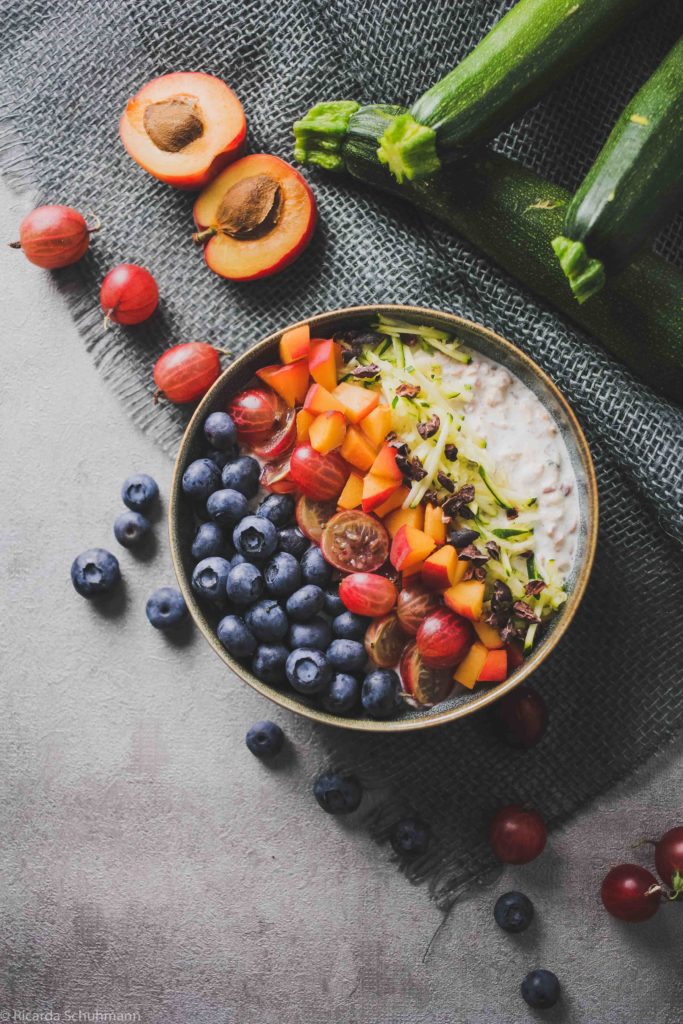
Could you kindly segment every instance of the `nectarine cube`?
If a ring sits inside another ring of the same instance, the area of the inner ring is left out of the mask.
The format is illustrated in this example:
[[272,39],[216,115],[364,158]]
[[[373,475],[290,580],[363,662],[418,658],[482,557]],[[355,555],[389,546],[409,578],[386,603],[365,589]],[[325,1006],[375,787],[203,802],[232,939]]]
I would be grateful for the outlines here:
[[379,401],[379,392],[346,382],[342,382],[333,389],[333,393],[344,407],[346,416],[351,423],[357,424],[366,417],[377,405]]
[[465,657],[458,666],[453,676],[454,680],[469,689],[473,689],[486,662],[489,652],[487,648],[479,642],[475,642]]
[[282,363],[287,364],[295,362],[300,359],[308,359],[310,352],[310,330],[308,324],[304,324],[294,328],[284,333],[281,337],[279,345],[279,354]]
[[404,525],[398,531],[393,539],[390,552],[390,561],[396,569],[401,570],[427,558],[434,549],[435,543],[432,538],[419,529]]
[[339,498],[337,503],[340,508],[347,510],[354,509],[361,505],[363,490],[363,477],[353,471],[349,477]]
[[274,365],[265,367],[256,371],[256,375],[267,384],[289,404],[292,408],[303,403],[308,390],[309,378],[308,365],[307,360],[303,359],[286,365]]
[[361,428],[370,440],[376,447],[380,446],[392,428],[392,413],[390,407],[384,404],[380,404],[365,416],[361,422]]
[[483,621],[476,621],[472,624],[480,642],[490,650],[502,649],[506,646],[499,633],[494,627]]
[[483,581],[473,580],[467,580],[458,583],[444,592],[443,598],[447,606],[453,611],[472,621],[480,619],[482,614],[485,585]]
[[428,504],[425,509],[424,518],[424,532],[433,538],[437,546],[445,544],[446,538],[446,526],[441,508],[432,504]]
[[375,514],[381,518],[384,517],[394,510],[402,506],[409,493],[409,488],[402,486],[395,491],[387,501],[375,509]]
[[337,411],[328,411],[317,416],[311,425],[309,431],[309,442],[314,449],[323,455],[341,446],[347,429],[347,423],[343,414]]
[[315,414],[305,409],[302,409],[297,412],[296,417],[297,443],[301,443],[308,440],[310,427],[316,417]]
[[405,525],[420,530],[423,524],[423,510],[421,506],[414,508],[398,508],[385,517],[384,524],[391,537],[394,537],[400,528]]
[[327,390],[318,383],[314,383],[309,388],[306,394],[303,405],[304,409],[316,415],[329,411],[337,411],[343,414],[344,410],[336,398]]
[[421,561],[419,561],[412,565],[407,567],[402,570],[402,580],[404,581],[409,578],[421,574],[423,568],[425,563]]
[[494,650],[488,650],[488,654],[484,665],[479,674],[478,681],[485,682],[500,682],[506,679],[508,674],[507,667],[507,651],[504,649],[496,649]]
[[367,474],[364,479],[363,484],[362,506],[363,512],[372,512],[380,505],[387,500],[400,485],[394,482],[381,477],[376,477],[371,474]]
[[444,545],[432,553],[425,561],[422,574],[422,581],[429,588],[435,590],[445,590],[454,585],[460,572],[457,553],[456,549],[451,545]]
[[373,475],[382,477],[402,483],[403,479],[403,475],[396,462],[396,450],[389,445],[385,444],[381,448],[372,465],[370,471]]
[[311,341],[309,360],[309,369],[311,377],[326,390],[331,391],[336,387],[338,366],[341,362],[341,353],[340,346],[332,340],[316,339]]
[[343,458],[354,467],[364,472],[370,469],[375,457],[376,452],[368,440],[357,427],[352,425],[348,428],[341,451]]

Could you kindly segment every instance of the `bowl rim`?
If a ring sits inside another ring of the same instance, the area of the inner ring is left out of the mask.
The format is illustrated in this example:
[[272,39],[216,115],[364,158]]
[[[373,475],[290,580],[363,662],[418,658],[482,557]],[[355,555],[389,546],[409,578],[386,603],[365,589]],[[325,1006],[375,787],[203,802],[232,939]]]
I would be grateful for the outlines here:
[[[196,407],[180,441],[174,465],[169,503],[168,526],[173,567],[182,593],[193,620],[216,654],[244,682],[279,706],[319,723],[360,732],[405,732],[437,726],[465,717],[491,704],[513,690],[531,675],[553,651],[570,626],[585,592],[594,563],[599,523],[599,503],[597,481],[592,456],[582,428],[570,404],[553,381],[530,356],[505,338],[483,325],[452,313],[414,305],[379,303],[337,308],[283,326],[250,346],[223,371]],[[588,519],[585,557],[577,572],[571,592],[546,647],[539,648],[504,682],[482,692],[467,703],[439,711],[435,708],[420,717],[389,719],[347,719],[314,707],[301,704],[289,694],[259,680],[225,650],[205,617],[184,569],[178,530],[182,475],[190,445],[198,426],[229,378],[258,353],[267,351],[277,342],[284,332],[307,324],[312,330],[342,317],[365,317],[379,313],[391,316],[434,316],[453,325],[455,331],[464,328],[486,337],[492,344],[510,352],[541,380],[562,408],[572,429],[586,477]]]

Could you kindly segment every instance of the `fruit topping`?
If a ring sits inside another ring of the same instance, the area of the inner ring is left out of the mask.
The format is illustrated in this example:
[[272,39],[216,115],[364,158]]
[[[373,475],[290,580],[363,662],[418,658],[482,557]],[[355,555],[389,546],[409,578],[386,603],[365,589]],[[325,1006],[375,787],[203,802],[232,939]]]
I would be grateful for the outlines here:
[[453,688],[453,682],[447,669],[429,667],[420,653],[416,643],[412,642],[404,650],[400,663],[400,672],[405,692],[409,695],[416,704],[423,706],[432,706],[446,699]]
[[470,624],[444,607],[430,612],[419,627],[416,638],[417,648],[427,666],[433,668],[451,668],[464,658],[472,644],[473,636]]
[[339,512],[328,521],[322,532],[321,549],[326,560],[334,567],[344,572],[373,572],[385,562],[390,548],[387,533],[382,524],[377,519],[362,512],[352,510]]
[[396,587],[390,580],[376,574],[365,572],[356,572],[344,578],[341,582],[339,588],[339,594],[347,609],[357,614],[375,618],[387,614],[395,606],[397,595]]
[[365,634],[364,642],[366,654],[378,667],[389,668],[396,666],[406,645],[406,635],[401,627],[397,614],[393,612],[371,622]]
[[316,544],[320,544],[324,527],[329,519],[336,513],[336,506],[334,502],[326,501],[317,501],[302,495],[297,502],[295,514],[298,527],[307,538]]
[[333,451],[323,455],[307,443],[297,445],[292,453],[290,464],[290,475],[302,494],[317,501],[329,501],[338,497],[343,488],[349,473],[348,468],[339,454]]
[[391,669],[376,669],[367,675],[362,683],[361,696],[362,706],[371,717],[379,719],[389,718],[395,716],[402,706],[401,687],[400,681],[397,673]]
[[286,404],[271,388],[261,387],[252,387],[239,392],[230,402],[227,410],[234,421],[240,442],[248,445],[266,441],[287,416]]
[[439,607],[438,595],[434,592],[425,588],[418,580],[403,588],[399,594],[397,602],[397,614],[402,630],[409,635],[415,636],[424,620],[431,612]]

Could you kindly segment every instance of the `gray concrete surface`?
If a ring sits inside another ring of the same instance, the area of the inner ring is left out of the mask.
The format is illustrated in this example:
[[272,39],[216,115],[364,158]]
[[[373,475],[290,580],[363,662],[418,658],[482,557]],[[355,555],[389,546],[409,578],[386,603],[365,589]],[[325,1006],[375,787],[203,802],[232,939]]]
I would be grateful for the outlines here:
[[[92,364],[49,277],[9,250],[0,251],[2,350],[0,393],[2,449],[2,649],[0,877],[0,1021],[22,1019],[12,1012],[59,1012],[63,1021],[98,1012],[129,1015],[145,1024],[351,1022],[509,1024],[538,1018],[522,1004],[518,985],[528,969],[543,965],[556,971],[564,985],[564,1002],[543,1019],[581,1024],[674,1024],[683,1020],[683,907],[667,907],[649,924],[628,928],[606,917],[595,895],[606,867],[625,859],[647,860],[647,848],[630,849],[639,838],[657,835],[680,819],[683,787],[683,741],[672,746],[622,789],[612,793],[551,839],[550,848],[536,864],[507,872],[494,889],[476,892],[456,907],[423,963],[423,954],[441,918],[423,890],[411,887],[361,828],[323,816],[309,794],[319,755],[317,729],[269,706],[228,672],[197,634],[177,645],[150,629],[143,614],[146,596],[156,586],[173,581],[163,522],[156,523],[157,552],[147,561],[117,549],[125,578],[125,598],[113,613],[103,615],[72,591],[67,570],[74,555],[91,544],[117,548],[111,532],[120,484],[131,470],[150,471],[167,493],[171,463],[131,425]],[[537,903],[537,923],[528,934],[512,938],[497,930],[490,918],[494,896],[508,887],[522,887]],[[248,753],[242,740],[249,723],[267,714],[283,724],[291,744],[281,766],[267,770]],[[0,238],[11,238],[28,203],[1,190]]]

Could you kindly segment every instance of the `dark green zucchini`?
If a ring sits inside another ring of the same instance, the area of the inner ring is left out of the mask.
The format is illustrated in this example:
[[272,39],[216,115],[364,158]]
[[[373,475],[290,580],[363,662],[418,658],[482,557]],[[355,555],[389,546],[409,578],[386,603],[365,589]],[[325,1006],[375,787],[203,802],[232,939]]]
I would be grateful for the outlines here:
[[[534,292],[562,312],[653,387],[670,397],[683,402],[683,276],[668,262],[650,253],[642,256],[610,283],[591,303],[581,307],[574,301],[563,273],[551,250],[551,240],[559,233],[570,194],[508,158],[488,151],[443,171],[429,180],[398,185],[376,154],[378,141],[400,107],[375,106],[344,113],[346,128],[335,137],[333,166],[368,184],[410,201],[416,208],[439,219],[469,241]],[[315,147],[313,162],[320,163],[317,154],[331,155]],[[299,124],[306,131],[307,115]],[[321,120],[313,110],[312,121]]]
[[425,177],[438,171],[441,165],[460,158],[473,147],[490,138],[543,95],[553,84],[582,61],[638,11],[655,5],[656,0],[520,0],[453,70],[426,92],[405,112],[392,119],[380,141],[379,156],[399,182]]
[[562,233],[553,240],[552,245],[578,302],[582,303],[603,288],[607,276],[624,268],[641,248],[669,219],[683,203],[683,36],[624,110],[592,167],[567,208]]

